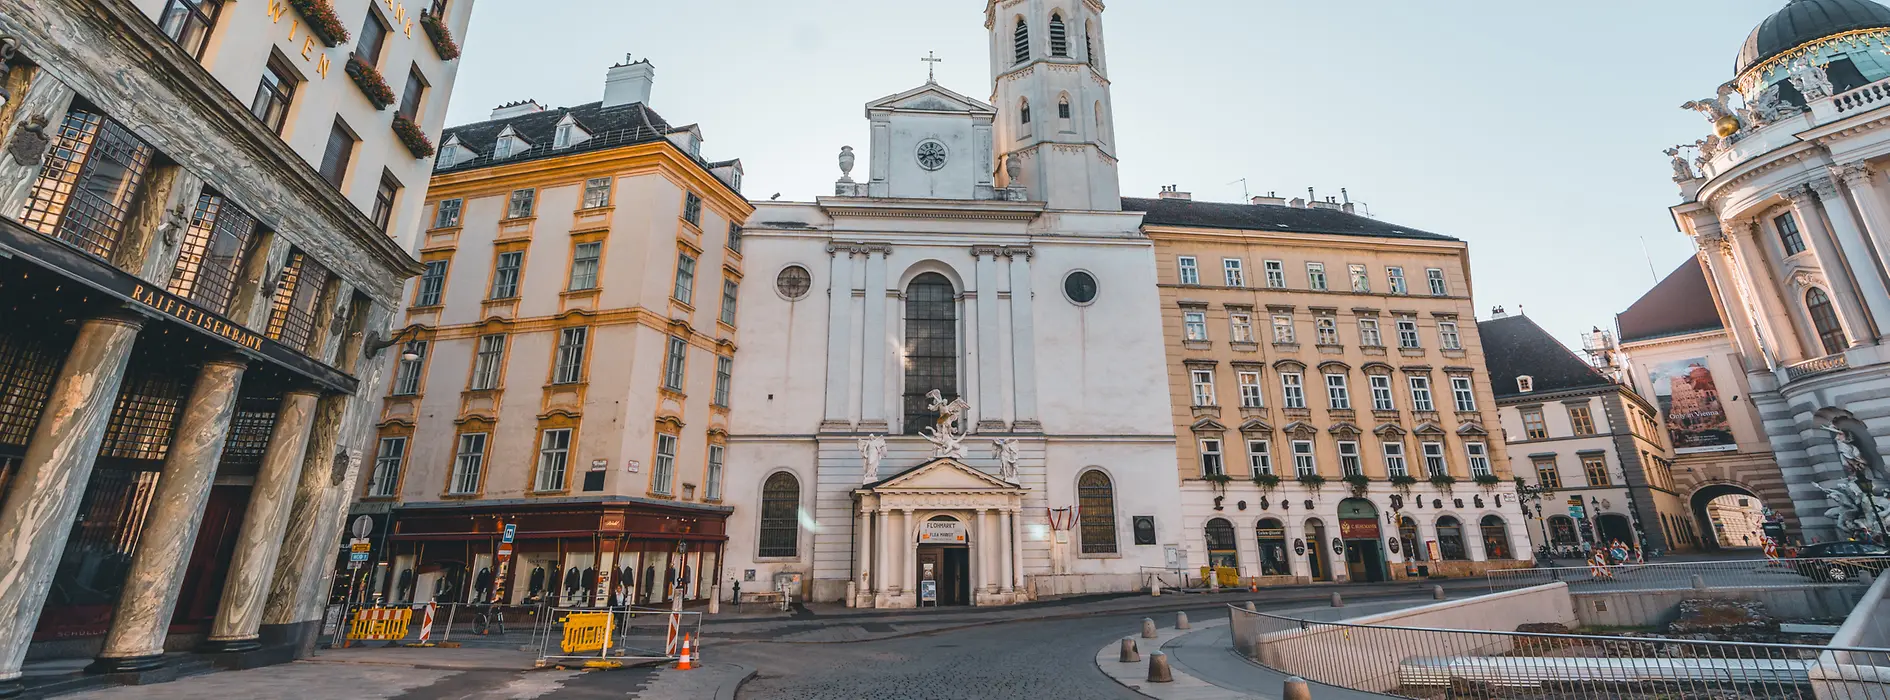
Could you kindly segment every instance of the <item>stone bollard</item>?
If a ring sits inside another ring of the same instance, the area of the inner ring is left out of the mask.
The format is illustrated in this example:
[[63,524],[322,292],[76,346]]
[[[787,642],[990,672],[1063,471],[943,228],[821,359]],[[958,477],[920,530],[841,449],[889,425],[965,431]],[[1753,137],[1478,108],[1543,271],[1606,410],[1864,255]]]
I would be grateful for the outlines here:
[[1192,629],[1186,612],[1177,612],[1177,620],[1176,629],[1181,630]]
[[1210,593],[1219,593],[1221,590],[1221,586],[1219,580],[1218,572],[1211,569],[1208,577],[1209,581]]
[[1707,586],[1702,575],[1695,574],[1690,576],[1690,583],[1692,589],[1699,590],[1705,590]]
[[1245,609],[1250,612],[1257,612],[1257,608],[1254,601],[1247,601],[1245,604]]
[[1132,663],[1139,662],[1141,658],[1138,648],[1134,639],[1130,637],[1121,638],[1121,645],[1119,661],[1123,663]]
[[1159,578],[1155,577],[1150,577],[1149,589],[1151,597],[1159,597],[1161,594],[1161,586]]
[[1166,654],[1160,650],[1149,653],[1149,660],[1147,682],[1166,683],[1173,681],[1172,674]]
[[1331,607],[1344,607],[1344,603],[1341,594],[1337,592],[1331,593],[1331,601],[1330,603]]
[[1446,594],[1444,588],[1440,585],[1435,585],[1432,589],[1432,593],[1434,600],[1446,600]]
[[1155,622],[1150,618],[1146,618],[1142,621],[1141,638],[1153,639],[1157,637],[1157,630]]
[[1303,679],[1296,676],[1285,679],[1282,690],[1282,700],[1312,700],[1309,684]]
[[713,615],[719,614],[719,601],[720,587],[717,583],[712,589],[712,593],[709,600],[708,607],[708,614]]

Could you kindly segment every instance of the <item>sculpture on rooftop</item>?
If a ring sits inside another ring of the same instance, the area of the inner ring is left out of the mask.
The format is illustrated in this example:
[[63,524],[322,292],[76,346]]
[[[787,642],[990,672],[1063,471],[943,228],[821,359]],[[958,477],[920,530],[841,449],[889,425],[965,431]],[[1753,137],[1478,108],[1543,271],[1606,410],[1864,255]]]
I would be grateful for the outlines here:
[[1811,101],[1835,94],[1835,89],[1824,67],[1812,64],[1808,57],[1801,56],[1790,64],[1788,78],[1791,83],[1803,96],[1807,103]]

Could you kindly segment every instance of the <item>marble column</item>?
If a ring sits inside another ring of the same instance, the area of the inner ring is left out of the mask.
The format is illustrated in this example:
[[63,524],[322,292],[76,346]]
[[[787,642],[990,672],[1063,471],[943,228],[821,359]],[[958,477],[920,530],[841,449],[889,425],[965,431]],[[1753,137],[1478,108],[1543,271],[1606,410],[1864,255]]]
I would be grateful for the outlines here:
[[851,380],[848,366],[851,355],[852,255],[850,246],[829,243],[830,273],[828,282],[829,306],[825,413],[821,430],[850,430],[849,403]]
[[887,371],[886,358],[890,341],[887,328],[887,257],[891,246],[881,244],[867,246],[862,318],[863,332],[861,411],[860,431],[883,432],[888,430],[887,410],[888,398],[885,388]]
[[876,511],[875,526],[875,554],[873,561],[872,589],[877,593],[884,594],[889,592],[893,585],[891,561],[892,554],[890,547],[892,531],[890,520],[890,512],[882,506]]
[[1012,311],[1011,322],[1013,384],[1011,388],[1014,400],[1014,431],[1042,431],[1037,411],[1034,341],[1034,295],[1031,269],[1032,249],[1027,247],[1013,247],[1005,249],[1010,261],[1009,267]]
[[[43,116],[47,121],[40,133],[51,138],[57,135],[76,93],[44,69],[37,66],[18,65],[10,69],[8,82],[13,97],[0,113],[7,120],[0,124],[0,141],[15,146],[15,136],[32,119]],[[12,217],[23,209],[42,169],[44,151],[48,148],[29,156],[0,158],[0,211]],[[21,90],[21,81],[27,81],[25,89]]]
[[[1865,299],[1885,297],[1887,293],[1863,240],[1863,235],[1835,183],[1828,178],[1819,178],[1791,194],[1794,207],[1805,221],[1816,215],[1819,224],[1810,235],[1825,275],[1831,286],[1830,295],[1852,347],[1860,347],[1874,343],[1877,334],[1872,328],[1873,321],[1885,328],[1890,328],[1890,305],[1880,305],[1875,310],[1866,306]],[[1821,206],[1810,206],[1813,192]],[[1884,318],[1873,319],[1873,313]]]
[[1769,264],[1757,239],[1762,228],[1755,222],[1736,222],[1715,240],[1709,231],[1701,230],[1699,238],[1713,284],[1719,288],[1724,306],[1742,332],[1736,335],[1736,339],[1750,348],[1748,367],[1765,367],[1764,352],[1770,352],[1775,361],[1788,364],[1807,359],[1801,337],[1792,324],[1790,310],[1780,292],[1775,267]]
[[357,449],[344,451],[337,448],[346,408],[355,397],[344,394],[329,394],[318,399],[302,466],[299,471],[292,502],[264,608],[263,625],[272,627],[296,623],[301,601],[322,597],[323,583],[332,574],[334,553],[341,543],[333,540],[343,531],[341,481],[349,466],[360,457]]
[[143,671],[161,666],[164,643],[207,500],[228,433],[246,363],[237,357],[206,360],[196,379],[183,410],[140,535],[123,591],[119,596],[101,652],[89,671],[99,673]]
[[977,509],[974,513],[976,524],[976,541],[978,577],[978,591],[986,593],[994,593],[996,589],[996,577],[994,576],[995,560],[993,553],[998,549],[989,520],[990,512],[985,509]]
[[[1867,163],[1860,161],[1830,168],[1832,175],[1844,183],[1850,194],[1868,236],[1873,243],[1878,255],[1890,255],[1890,203],[1885,200],[1890,193],[1879,183],[1879,179]],[[1883,260],[1873,257],[1873,272],[1883,274]],[[1869,300],[1874,305],[1880,304],[1890,306],[1890,298]]]
[[972,247],[975,264],[975,284],[978,332],[976,360],[979,392],[977,399],[971,403],[978,415],[977,426],[979,430],[1002,431],[1006,429],[1001,402],[1000,332],[999,327],[997,258],[1000,249],[986,246]]
[[999,512],[1000,532],[1000,537],[1004,542],[999,552],[1000,592],[1008,594],[1015,592],[1014,577],[1014,562],[1016,549],[1015,534],[1013,527],[1013,513],[1008,508]]
[[[870,527],[870,512],[862,504],[858,509],[855,521],[856,555],[856,579],[859,585],[858,593],[871,593],[874,582],[871,576],[872,564],[871,550],[872,534]],[[850,600],[849,605],[856,604]]]
[[0,675],[0,695],[7,694],[9,682],[19,678],[26,653],[99,451],[142,320],[129,312],[81,321],[75,339],[53,384],[18,470],[0,510],[0,612]]
[[293,489],[303,465],[319,394],[309,389],[295,389],[284,396],[252,490],[206,647],[209,651],[236,652],[259,648],[258,636],[268,589],[284,536]]
[[914,534],[916,520],[915,513],[912,509],[901,510],[900,527],[896,534],[896,546],[901,553],[902,581],[902,595],[913,595],[916,604],[918,558],[916,538]]

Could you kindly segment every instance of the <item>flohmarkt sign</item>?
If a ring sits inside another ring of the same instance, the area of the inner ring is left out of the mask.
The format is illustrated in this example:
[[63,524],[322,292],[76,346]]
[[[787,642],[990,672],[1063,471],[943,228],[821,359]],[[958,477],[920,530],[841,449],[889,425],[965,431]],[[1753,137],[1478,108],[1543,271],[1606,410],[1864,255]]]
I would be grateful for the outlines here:
[[967,542],[966,529],[964,523],[956,521],[929,521],[923,523],[919,534],[919,544],[963,544]]

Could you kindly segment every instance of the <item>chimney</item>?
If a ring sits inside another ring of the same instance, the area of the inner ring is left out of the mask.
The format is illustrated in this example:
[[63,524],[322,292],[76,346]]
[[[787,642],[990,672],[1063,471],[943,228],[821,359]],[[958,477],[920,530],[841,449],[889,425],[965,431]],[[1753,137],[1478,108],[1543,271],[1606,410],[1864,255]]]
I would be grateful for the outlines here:
[[1348,214],[1355,214],[1355,205],[1349,201],[1342,204],[1342,210]]
[[1188,201],[1192,199],[1191,193],[1178,191],[1178,185],[1163,186],[1158,196],[1159,199],[1174,199]]
[[1495,306],[1492,311],[1492,320],[1499,319],[1503,319],[1509,317],[1504,306]]
[[534,100],[528,100],[513,102],[501,105],[493,110],[490,116],[490,120],[501,120],[545,111],[545,108]]
[[1275,196],[1272,192],[1265,196],[1253,196],[1249,202],[1254,205],[1261,205],[1282,206],[1286,205],[1286,199]]
[[608,68],[602,105],[606,108],[637,103],[649,104],[654,76],[654,68],[647,59],[632,62],[627,54],[624,62]]
[[1294,208],[1298,208],[1302,209],[1307,208],[1307,201],[1303,198],[1296,198],[1291,199],[1287,206]]

